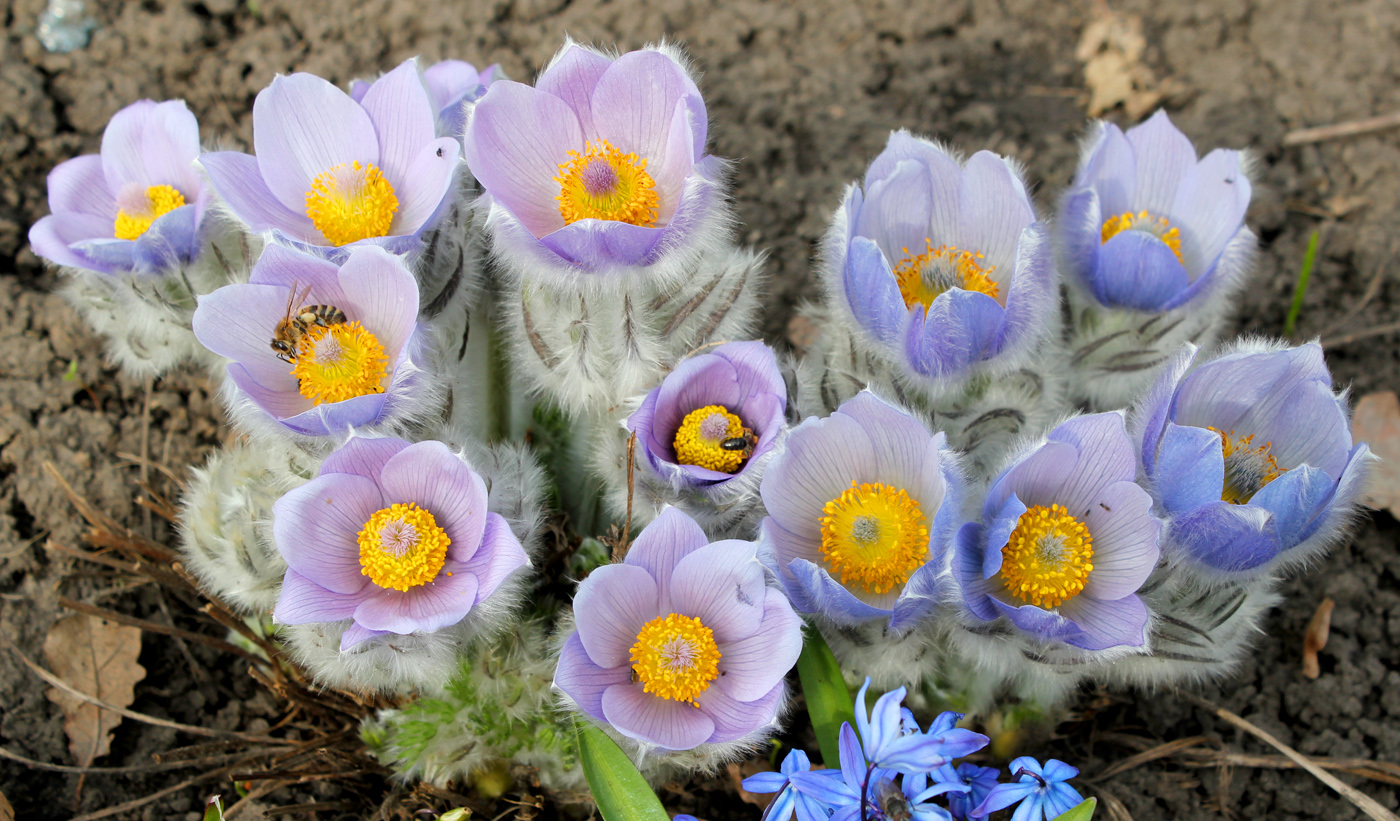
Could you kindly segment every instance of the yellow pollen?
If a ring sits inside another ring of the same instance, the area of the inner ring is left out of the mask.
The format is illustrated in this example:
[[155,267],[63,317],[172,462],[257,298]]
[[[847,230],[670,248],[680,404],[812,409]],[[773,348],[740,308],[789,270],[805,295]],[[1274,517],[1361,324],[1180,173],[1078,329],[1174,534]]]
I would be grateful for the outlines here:
[[1254,436],[1236,437],[1233,430],[1227,433],[1212,427],[1207,428],[1220,436],[1225,470],[1221,497],[1223,501],[1235,504],[1245,504],[1267,484],[1285,473],[1286,469],[1280,468],[1271,452],[1271,442],[1266,442],[1257,447],[1251,447]]
[[359,396],[384,392],[383,380],[387,372],[387,355],[382,344],[358,321],[327,326],[312,325],[299,341],[291,375],[298,379],[300,394],[318,404],[340,401]]
[[1082,591],[1087,577],[1092,570],[1092,538],[1086,526],[1070,514],[1063,506],[1053,504],[1048,508],[1038,505],[1030,508],[1020,516],[1007,544],[1002,549],[1003,560],[1000,572],[1007,590],[1024,601],[1037,606],[1056,607]]
[[928,522],[919,505],[905,490],[880,483],[860,485],[853,481],[850,488],[824,506],[821,521],[821,554],[829,571],[845,586],[860,586],[868,593],[883,594],[904,584],[914,572],[928,560]]
[[987,276],[995,270],[995,266],[984,269],[979,261],[984,258],[981,254],[945,245],[934,248],[927,238],[925,252],[915,255],[907,248],[902,248],[905,258],[894,267],[893,271],[906,306],[922,305],[927,310],[938,296],[955,288],[983,293],[995,299],[999,294],[999,286]]
[[117,239],[136,240],[148,230],[155,220],[169,212],[186,204],[184,197],[178,190],[168,185],[149,186],[145,192],[145,207],[131,211],[122,209],[118,211],[114,226],[114,235]]
[[721,472],[733,474],[743,466],[744,452],[725,450],[719,446],[724,439],[739,437],[743,431],[743,424],[739,417],[729,412],[724,406],[710,405],[692,411],[684,418],[674,438],[674,446],[678,463],[693,465]]
[[1111,217],[1104,222],[1101,233],[1101,244],[1106,243],[1113,237],[1126,230],[1140,230],[1155,236],[1170,248],[1180,262],[1184,262],[1180,248],[1181,240],[1179,228],[1171,226],[1169,221],[1164,217],[1157,217],[1144,210],[1135,213],[1129,212]]
[[358,535],[362,573],[379,587],[401,591],[432,582],[443,568],[450,539],[431,514],[414,503],[396,503],[373,514]]
[[340,164],[317,176],[305,196],[306,214],[332,245],[341,246],[367,238],[387,236],[390,232],[394,215],[398,208],[398,200],[392,185],[374,164],[362,165],[357,160],[348,165]]
[[570,161],[559,165],[559,176],[553,178],[562,185],[558,197],[559,211],[566,225],[582,219],[590,218],[623,222],[644,227],[653,226],[657,220],[659,204],[652,177],[646,171],[647,161],[632,153],[624,154],[605,140],[587,143],[583,154],[569,150]]
[[630,659],[637,678],[644,686],[644,692],[675,701],[688,702],[698,708],[695,698],[704,693],[718,676],[718,663],[721,657],[711,629],[705,626],[700,619],[674,613],[653,619],[643,626],[630,652]]

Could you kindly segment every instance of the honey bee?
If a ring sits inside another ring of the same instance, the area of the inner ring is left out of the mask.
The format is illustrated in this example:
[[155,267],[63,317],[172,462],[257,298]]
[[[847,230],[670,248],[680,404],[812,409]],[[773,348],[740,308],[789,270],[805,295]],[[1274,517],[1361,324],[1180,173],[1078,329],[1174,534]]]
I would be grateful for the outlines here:
[[740,436],[723,439],[719,444],[720,449],[727,451],[742,451],[741,458],[747,459],[752,455],[757,443],[757,437],[751,428],[744,427]]
[[303,305],[294,311],[292,307],[305,299],[310,290],[310,284],[297,295],[295,281],[290,292],[284,318],[277,323],[270,346],[280,360],[290,363],[296,359],[298,343],[312,325],[326,327],[347,322],[347,317],[339,308],[329,305]]

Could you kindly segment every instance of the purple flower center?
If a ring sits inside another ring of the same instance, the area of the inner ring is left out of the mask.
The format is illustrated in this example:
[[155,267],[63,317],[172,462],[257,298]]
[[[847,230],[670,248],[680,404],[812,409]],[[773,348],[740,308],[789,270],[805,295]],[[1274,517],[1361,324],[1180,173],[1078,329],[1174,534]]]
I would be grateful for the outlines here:
[[397,556],[402,556],[411,550],[419,543],[419,530],[412,524],[403,520],[392,520],[379,531],[381,549],[385,552]]
[[699,428],[701,436],[704,440],[714,441],[722,439],[728,436],[729,426],[729,420],[725,415],[717,413],[709,416],[702,421]]
[[602,157],[591,159],[580,172],[580,180],[585,191],[592,196],[602,196],[613,192],[617,185],[619,178],[614,168]]

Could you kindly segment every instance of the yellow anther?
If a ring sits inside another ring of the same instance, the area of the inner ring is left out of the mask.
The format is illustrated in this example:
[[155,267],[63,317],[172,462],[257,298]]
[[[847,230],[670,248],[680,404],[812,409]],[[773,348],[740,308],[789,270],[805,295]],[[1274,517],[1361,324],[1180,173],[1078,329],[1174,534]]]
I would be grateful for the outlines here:
[[868,593],[883,594],[904,584],[915,571],[928,561],[928,522],[919,505],[905,490],[880,483],[860,484],[853,481],[850,488],[824,506],[821,521],[821,553],[827,568],[844,586],[860,586]]
[[433,581],[443,568],[450,539],[431,514],[414,503],[402,504],[396,503],[373,514],[358,535],[362,573],[381,588],[404,591]]
[[331,244],[339,246],[369,238],[389,235],[398,202],[393,186],[373,163],[363,166],[356,162],[337,165],[317,176],[305,196],[306,215]]
[[692,411],[684,418],[674,438],[674,446],[678,463],[698,466],[725,473],[735,474],[742,466],[745,458],[743,451],[726,450],[719,445],[723,440],[741,436],[744,427],[741,419],[720,405],[710,405]]
[[901,249],[906,257],[892,268],[907,308],[919,304],[927,310],[938,296],[954,288],[983,293],[995,299],[999,294],[999,286],[988,276],[996,267],[983,268],[981,262],[984,255],[945,245],[936,248],[926,239],[926,250],[916,255],[907,248]]
[[1128,212],[1108,218],[1103,224],[1101,234],[1101,244],[1106,243],[1114,236],[1126,230],[1137,230],[1146,232],[1158,238],[1171,249],[1179,261],[1184,262],[1180,248],[1181,237],[1179,228],[1171,226],[1169,221],[1164,217],[1155,216],[1146,210],[1135,212]]
[[1001,576],[1008,591],[1022,600],[1037,606],[1056,607],[1082,591],[1087,577],[1092,570],[1092,538],[1086,526],[1057,503],[1049,507],[1033,506],[1020,516],[1007,544],[1002,549]]
[[159,217],[186,204],[184,197],[178,190],[168,185],[149,186],[145,191],[145,204],[130,211],[123,209],[119,210],[114,225],[114,235],[117,239],[134,240],[143,235]]
[[644,692],[675,701],[688,702],[698,707],[695,698],[704,693],[718,676],[718,663],[721,657],[711,629],[705,626],[700,619],[674,613],[653,619],[643,626],[630,652],[630,659],[637,678],[644,685]]
[[574,151],[568,152],[572,160],[559,165],[559,175],[553,179],[562,185],[558,197],[559,211],[566,225],[582,219],[590,218],[623,222],[644,227],[653,226],[657,220],[659,204],[652,177],[646,172],[647,160],[630,153],[624,154],[605,140],[587,143],[584,154]]
[[1271,452],[1271,441],[1256,447],[1251,446],[1255,435],[1236,437],[1233,430],[1227,433],[1211,427],[1207,428],[1220,436],[1225,469],[1221,499],[1233,504],[1245,504],[1267,484],[1285,473],[1286,469],[1280,468]]
[[312,325],[299,341],[291,375],[299,379],[299,393],[318,404],[340,401],[358,396],[384,392],[383,380],[387,373],[387,355],[384,347],[371,332],[356,321],[325,326]]

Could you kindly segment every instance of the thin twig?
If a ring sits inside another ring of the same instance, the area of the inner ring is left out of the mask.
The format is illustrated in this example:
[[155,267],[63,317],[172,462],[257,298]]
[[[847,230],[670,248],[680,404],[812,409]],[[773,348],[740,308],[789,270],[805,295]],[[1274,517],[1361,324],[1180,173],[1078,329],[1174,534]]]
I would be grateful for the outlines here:
[[206,781],[221,778],[227,774],[228,769],[208,772],[134,800],[111,806],[95,812],[75,816],[69,821],[94,821],[127,812],[147,805],[168,795]]
[[1352,320],[1378,295],[1390,264],[1400,251],[1400,243],[1392,245],[1383,261],[1378,265],[1361,298],[1342,317],[1317,335],[1325,338],[1342,328],[1348,327]]
[[34,760],[0,747],[0,758],[4,758],[31,768],[63,773],[97,775],[120,775],[164,771],[238,762],[274,753],[279,748],[269,748],[170,762],[156,762],[149,764],[112,767],[86,767],[56,764]]
[[1234,726],[1251,734],[1270,745],[1359,808],[1367,815],[1376,821],[1400,821],[1398,817],[1367,795],[1341,781],[1307,758],[1262,729],[1234,713],[1219,707],[1204,699],[1189,693],[1182,693],[1181,697]]
[[1085,780],[1091,783],[1102,781],[1151,761],[1173,755],[1182,750],[1212,741],[1208,736],[1193,736],[1161,744],[1115,763],[1096,776]]
[[145,631],[194,641],[222,651],[235,654],[255,663],[267,664],[266,660],[236,646],[217,638],[171,626],[166,626],[59,596],[58,604],[65,608],[141,629]]
[[1337,347],[1371,337],[1390,334],[1400,332],[1400,322],[1376,326],[1349,334],[1342,335],[1334,338],[1325,338],[1320,341],[1324,348]]
[[[635,454],[637,439],[637,434],[633,431],[628,439],[626,451],[627,465],[627,494],[626,517],[622,537],[618,549],[624,558],[630,544],[630,529],[632,521],[635,483]],[[615,556],[615,560],[621,560]]]
[[1400,127],[1400,112],[1324,126],[1294,130],[1287,133],[1281,142],[1285,146],[1295,146],[1372,133],[1393,128]]

